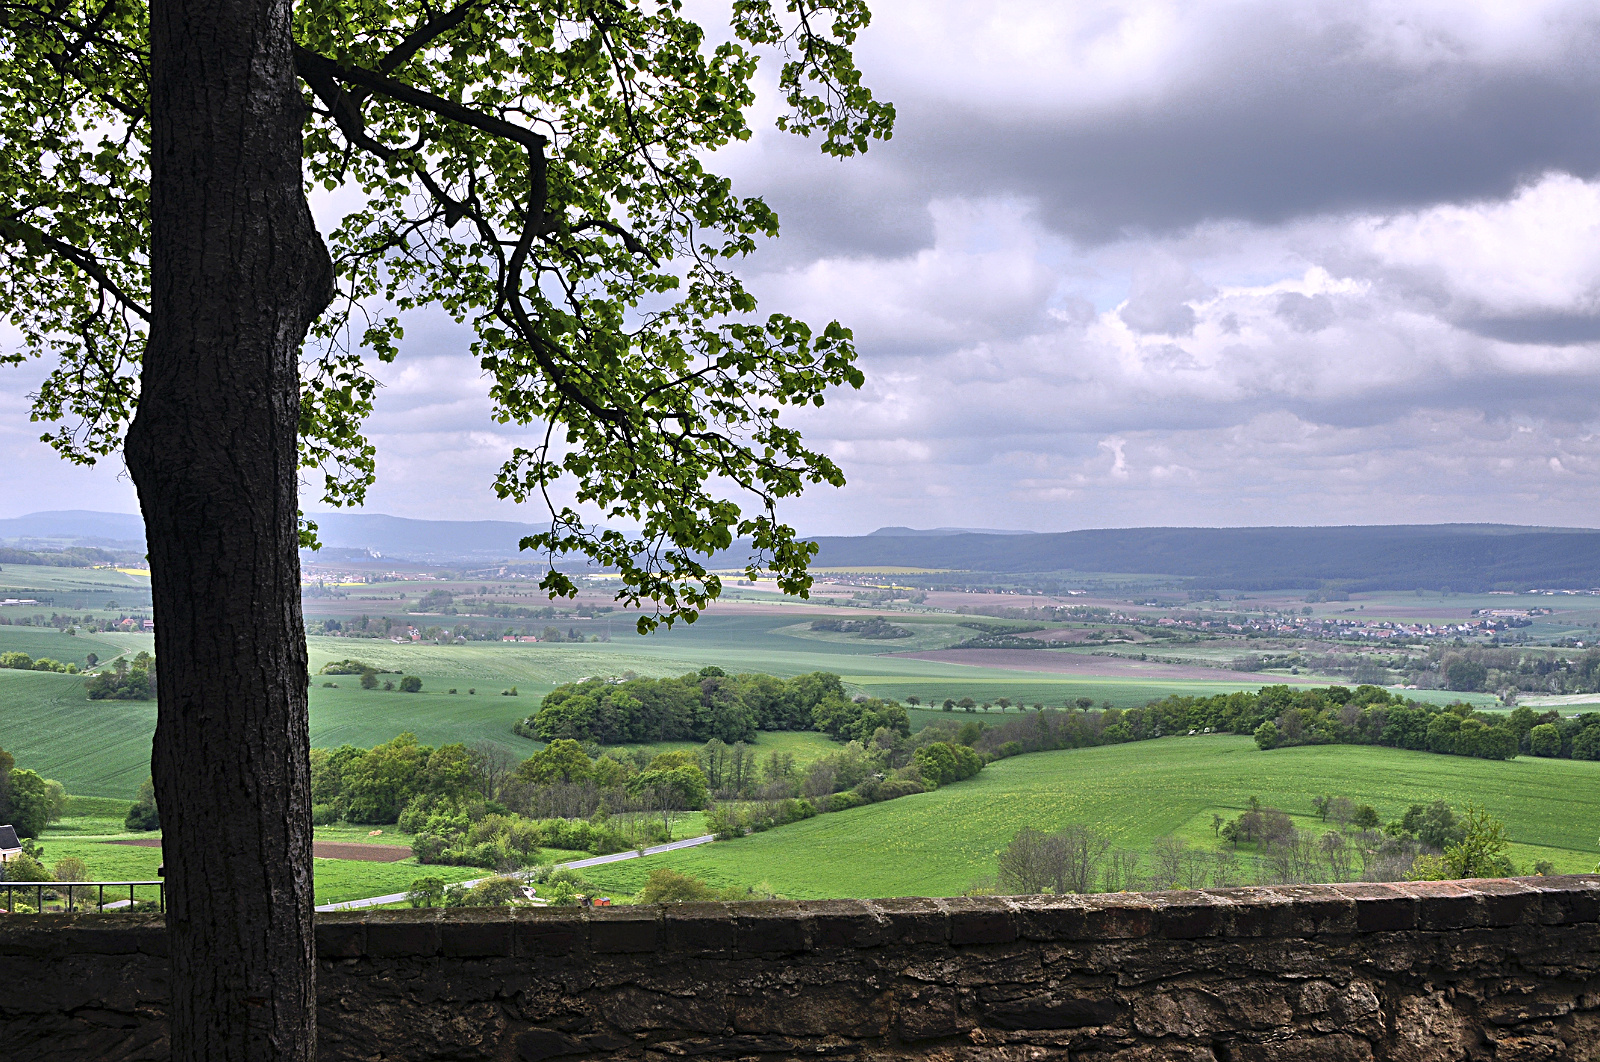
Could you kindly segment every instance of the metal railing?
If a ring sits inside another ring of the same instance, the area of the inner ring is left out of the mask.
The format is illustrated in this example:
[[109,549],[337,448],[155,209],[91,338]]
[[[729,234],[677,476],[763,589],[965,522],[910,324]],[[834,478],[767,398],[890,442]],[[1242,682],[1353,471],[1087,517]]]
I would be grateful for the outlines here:
[[[95,905],[98,912],[103,912],[107,909],[106,889],[128,889],[127,900],[115,896],[108,904],[114,909],[137,902],[135,890],[144,887],[154,887],[157,891],[158,911],[165,912],[165,883],[161,880],[148,881],[58,882],[0,882],[0,887],[6,892],[5,913],[13,913],[13,892],[21,890],[26,898],[29,890],[33,893],[35,911],[43,913],[47,893],[53,893],[55,899],[60,900],[64,894],[65,910],[75,910],[74,892],[84,896],[84,890],[97,890]],[[83,903],[86,908],[89,901],[84,899]]]

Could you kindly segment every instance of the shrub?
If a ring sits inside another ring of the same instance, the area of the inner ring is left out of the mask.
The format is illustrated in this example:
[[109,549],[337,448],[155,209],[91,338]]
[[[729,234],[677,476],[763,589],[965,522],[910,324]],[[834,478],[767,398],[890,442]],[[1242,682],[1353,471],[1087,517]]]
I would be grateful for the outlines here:
[[504,906],[524,901],[521,883],[517,879],[509,877],[496,877],[482,881],[472,887],[451,886],[445,890],[444,905],[452,907],[473,907]]
[[699,879],[668,868],[660,868],[651,872],[644,887],[637,896],[638,902],[642,904],[675,903],[711,900],[719,898],[719,892]]
[[1533,727],[1529,732],[1529,750],[1533,755],[1541,757],[1556,757],[1560,755],[1562,742],[1560,729],[1554,723],[1545,723]]
[[361,675],[367,673],[374,673],[378,670],[371,665],[361,661],[352,659],[326,663],[317,673],[323,675]]
[[588,881],[576,872],[567,868],[562,868],[549,875],[539,895],[551,906],[569,906],[577,904],[588,892],[591,887]]
[[1275,748],[1280,742],[1280,733],[1276,724],[1269,720],[1262,723],[1255,729],[1253,736],[1259,748],[1265,750]]
[[400,692],[411,693],[415,693],[420,692],[422,685],[421,679],[415,676],[405,676],[400,681],[399,686]]
[[329,803],[314,804],[312,808],[312,826],[327,826],[336,823],[339,818],[339,808],[337,804]]
[[130,807],[125,817],[124,824],[124,829],[133,832],[142,832],[160,829],[158,810],[153,803],[137,803]]
[[935,787],[973,777],[982,769],[982,759],[971,749],[962,745],[953,745],[946,742],[933,742],[915,751],[914,761],[923,779]]
[[37,858],[29,852],[25,851],[10,858],[4,865],[4,876],[6,881],[48,882],[54,880],[49,872]]
[[11,769],[10,801],[11,807],[9,817],[19,836],[26,838],[37,837],[53,818],[57,816],[59,810],[52,795],[52,783],[31,770]]
[[844,792],[832,794],[824,799],[823,810],[830,812],[838,812],[861,806],[870,802],[854,789]]
[[406,901],[414,908],[430,908],[443,905],[445,895],[445,882],[441,878],[429,876],[415,879],[406,894]]
[[66,857],[56,863],[53,874],[55,880],[59,882],[80,882],[88,880],[87,868],[83,861],[75,857]]

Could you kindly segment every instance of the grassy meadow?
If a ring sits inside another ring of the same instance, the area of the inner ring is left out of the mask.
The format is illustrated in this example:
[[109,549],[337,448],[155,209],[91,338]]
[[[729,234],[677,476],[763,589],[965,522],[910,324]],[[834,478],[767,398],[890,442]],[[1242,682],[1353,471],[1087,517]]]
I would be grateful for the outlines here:
[[1076,823],[1107,829],[1116,846],[1147,853],[1156,838],[1171,834],[1205,847],[1221,847],[1210,826],[1214,812],[1230,819],[1243,811],[1251,794],[1290,813],[1301,827],[1317,825],[1310,799],[1321,794],[1343,795],[1375,807],[1385,822],[1399,817],[1410,804],[1443,799],[1460,809],[1470,798],[1506,823],[1514,860],[1524,870],[1547,858],[1562,872],[1593,872],[1600,846],[1600,763],[1527,758],[1498,762],[1364,746],[1308,746],[1261,752],[1248,737],[1210,736],[1031,754],[992,763],[976,778],[929,793],[827,815],[740,839],[586,872],[600,887],[619,894],[637,891],[652,868],[667,865],[722,887],[762,884],[789,898],[868,897],[956,894],[995,872],[997,854],[1020,828],[1058,829]]
[[[312,861],[316,904],[333,903],[404,891],[420,876],[436,876],[448,882],[482,877],[489,872],[473,867],[422,866],[413,858],[391,863],[317,858]],[[155,880],[162,858],[160,848],[109,843],[118,839],[148,838],[156,835],[122,833],[117,822],[117,832],[90,836],[48,829],[40,839],[47,867],[70,855],[84,861],[92,880]],[[387,843],[410,843],[396,835]]]
[[[1126,707],[1175,693],[1223,693],[1258,686],[1219,669],[1217,678],[1176,681],[1049,674],[882,655],[904,647],[845,635],[822,637],[787,614],[707,614],[699,622],[641,637],[619,621],[609,643],[538,643],[398,644],[387,640],[313,637],[308,640],[312,672],[333,661],[354,657],[387,671],[419,676],[424,684],[420,694],[361,690],[357,676],[313,676],[310,694],[312,744],[372,746],[409,729],[427,744],[490,741],[526,757],[538,744],[511,734],[511,725],[536,710],[541,696],[563,683],[592,676],[669,676],[715,664],[731,672],[758,671],[786,677],[819,670],[840,673],[850,691],[880,697],[938,702],[948,699],[1059,705],[1078,696]],[[75,794],[131,799],[148,771],[149,743],[155,720],[154,702],[88,701],[81,677],[0,669],[0,746],[16,754],[18,763],[60,781]],[[153,636],[141,634],[71,636],[47,629],[0,625],[0,649],[78,662],[91,650],[102,659],[153,648]],[[958,616],[920,622],[906,621],[926,644],[949,644]],[[918,727],[940,713],[921,711],[912,714]],[[514,686],[519,696],[501,695]]]
[[[1248,738],[1214,736],[1029,755],[990,764],[978,778],[926,794],[829,815],[739,840],[590,870],[586,875],[609,894],[631,895],[655,866],[671,865],[721,886],[759,885],[793,898],[954,894],[995,873],[995,856],[1018,828],[1093,824],[1109,830],[1117,846],[1147,853],[1156,838],[1172,834],[1204,847],[1218,847],[1211,816],[1236,817],[1252,794],[1313,826],[1311,797],[1331,793],[1374,805],[1386,822],[1410,804],[1442,798],[1459,807],[1471,798],[1505,821],[1523,869],[1544,858],[1566,871],[1593,871],[1600,840],[1600,764],[1524,757],[1504,763],[1357,746],[1289,748],[1262,754]],[[1057,706],[1080,697],[1125,708],[1172,694],[1211,694],[1259,687],[1260,679],[1217,668],[1184,679],[1152,679],[1109,657],[1095,657],[1083,674],[1026,670],[1027,659],[1003,667],[909,658],[898,653],[943,649],[973,634],[961,615],[894,614],[913,637],[888,641],[809,629],[810,608],[732,606],[641,639],[625,618],[613,619],[606,642],[422,644],[316,636],[309,639],[311,670],[348,657],[424,681],[420,694],[361,690],[357,676],[313,676],[310,694],[312,744],[371,746],[409,729],[425,744],[491,741],[524,758],[539,747],[509,730],[559,684],[593,676],[669,676],[709,666],[790,676],[820,670],[839,673],[852,693],[937,704],[948,698]],[[121,836],[122,811],[147,773],[155,703],[87,700],[83,677],[0,669],[0,747],[77,795],[68,817],[45,834],[46,863],[75,854],[100,878],[152,877],[160,850],[105,843]],[[458,881],[483,875],[479,869],[317,859],[315,869],[319,904],[400,891],[424,873]],[[48,628],[0,625],[0,648],[82,664],[91,651],[102,661],[153,647],[150,635],[66,635]],[[115,572],[7,568],[3,576],[88,602],[132,607],[147,578]],[[790,752],[802,766],[838,747],[818,733],[761,734],[755,750]],[[374,838],[367,827],[319,828],[318,839],[353,843],[410,844],[391,826]],[[1442,599],[1395,595],[1369,604],[1366,612],[1439,609]],[[1201,643],[1185,650],[1195,663],[1224,663],[1242,649]],[[914,708],[914,727],[941,718],[998,720],[999,709],[973,715]],[[1553,620],[1578,631],[1588,615],[1573,607]],[[701,815],[680,822],[679,837],[702,832]],[[1410,695],[1445,702],[1463,695],[1417,690]],[[1094,651],[1086,648],[1029,651],[1040,657]],[[1486,595],[1480,607],[1511,605],[1512,599]],[[605,620],[589,620],[582,629],[605,634]],[[644,746],[654,751],[692,747],[684,742]],[[1151,656],[1179,655],[1152,643]],[[550,853],[546,859],[580,858],[582,853]],[[1488,707],[1491,695],[1464,698]]]

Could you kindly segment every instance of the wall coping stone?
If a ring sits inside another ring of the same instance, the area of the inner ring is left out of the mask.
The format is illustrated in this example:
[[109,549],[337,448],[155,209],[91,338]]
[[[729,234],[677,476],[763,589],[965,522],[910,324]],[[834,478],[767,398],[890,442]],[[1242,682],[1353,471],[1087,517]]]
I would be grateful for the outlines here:
[[[1483,927],[1576,925],[1600,922],[1600,874],[1443,882],[1353,883],[1056,896],[921,898],[858,900],[714,902],[595,908],[474,908],[330,912],[315,916],[318,959],[556,957],[580,953],[624,955],[657,952],[731,958],[768,958],[804,952],[929,944],[957,947],[1015,943],[1096,943],[1213,938],[1309,938],[1412,931],[1449,932]],[[45,914],[0,916],[0,955],[166,955],[164,915]]]

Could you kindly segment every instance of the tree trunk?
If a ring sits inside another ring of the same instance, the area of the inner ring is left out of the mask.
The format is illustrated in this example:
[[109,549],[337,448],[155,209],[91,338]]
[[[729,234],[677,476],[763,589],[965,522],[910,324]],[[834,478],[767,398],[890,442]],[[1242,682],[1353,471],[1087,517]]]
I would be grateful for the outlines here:
[[306,329],[332,298],[332,270],[304,197],[301,166],[303,107],[293,70],[289,0],[155,0],[151,5],[151,221],[152,313],[139,408],[124,448],[144,514],[151,565],[159,681],[153,772],[163,831],[172,980],[172,1058],[181,1062],[309,1060],[316,1056],[306,658],[300,602],[297,526],[298,359]]

